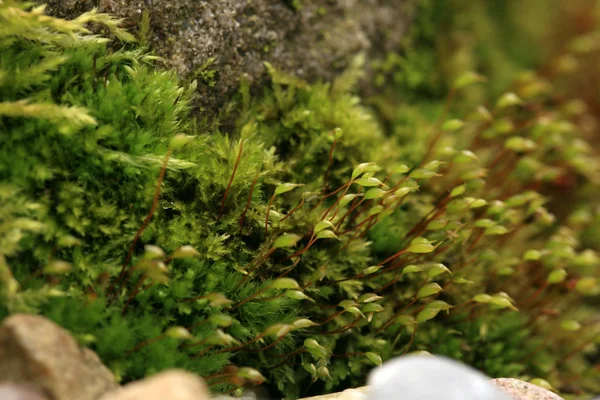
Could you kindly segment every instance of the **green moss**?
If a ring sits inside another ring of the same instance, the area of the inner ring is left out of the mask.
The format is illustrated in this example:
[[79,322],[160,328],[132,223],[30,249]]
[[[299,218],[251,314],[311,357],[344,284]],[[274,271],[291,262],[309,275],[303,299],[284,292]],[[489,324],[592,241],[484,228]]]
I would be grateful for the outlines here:
[[216,59],[213,57],[205,61],[198,69],[195,74],[195,77],[205,84],[210,87],[214,87],[216,83],[216,79],[218,71],[215,69],[208,69],[214,63]]
[[295,11],[299,11],[301,9],[302,5],[302,4],[301,0],[283,0],[283,3],[288,7]]
[[[516,81],[513,95],[503,96],[491,120],[460,113],[497,100],[474,86],[455,89],[455,97],[446,97],[454,82],[441,73],[432,81],[427,73],[411,78],[421,64],[433,71],[435,64],[422,50],[381,67],[385,77],[398,73],[393,88],[365,102],[354,93],[363,68],[361,58],[334,82],[310,84],[267,66],[272,80],[257,96],[245,84],[223,119],[236,118],[232,125],[198,123],[191,115],[195,85],[183,85],[174,73],[156,68],[156,60],[131,43],[111,41],[85,32],[83,22],[104,22],[121,40],[133,40],[104,15],[88,14],[73,22],[41,17],[41,12],[7,1],[0,4],[0,245],[1,316],[16,312],[42,313],[70,330],[81,342],[95,350],[123,383],[171,367],[186,368],[203,376],[214,391],[227,391],[267,380],[272,391],[290,399],[361,385],[373,362],[420,349],[459,358],[493,376],[542,377],[557,387],[592,393],[599,389],[589,373],[597,346],[593,302],[599,291],[597,245],[591,201],[555,219],[544,206],[549,198],[539,193],[572,177],[586,200],[597,194],[598,165],[582,138],[576,119],[553,101],[551,92],[530,92],[544,81],[534,74]],[[418,27],[424,40],[433,40],[432,11]],[[553,112],[540,121],[536,109]]]

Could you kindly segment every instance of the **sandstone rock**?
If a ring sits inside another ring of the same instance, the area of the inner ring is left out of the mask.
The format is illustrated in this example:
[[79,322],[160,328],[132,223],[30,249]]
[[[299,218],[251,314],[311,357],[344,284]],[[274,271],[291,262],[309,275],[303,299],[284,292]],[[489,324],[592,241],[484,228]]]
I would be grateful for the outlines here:
[[409,355],[390,360],[378,368],[373,370],[368,379],[369,389],[368,400],[393,400],[397,399],[410,400],[510,400],[509,396],[495,387],[489,382],[487,377],[475,369],[448,358],[436,356]]
[[496,386],[511,396],[514,400],[563,400],[563,398],[548,390],[533,384],[516,379],[508,378],[491,379],[491,382]]
[[303,400],[367,400],[368,387],[359,387],[361,388],[349,389],[345,390],[341,392],[326,395],[310,397]]
[[273,398],[270,394],[268,390],[266,384],[257,386],[245,388],[241,396],[219,395],[213,396],[211,400],[272,400]]
[[92,351],[80,348],[76,341],[62,328],[45,318],[32,315],[16,314],[6,319],[0,328],[0,376],[3,380],[19,384],[31,384],[54,400],[96,400],[105,392],[117,387],[113,376]]
[[136,27],[144,10],[149,13],[151,21],[151,44],[156,53],[164,58],[182,74],[199,78],[200,104],[209,110],[217,108],[228,100],[230,94],[237,89],[242,76],[259,85],[265,75],[264,61],[268,61],[277,68],[309,80],[320,78],[330,79],[345,68],[358,52],[367,52],[370,59],[398,48],[415,8],[415,0],[223,0],[36,0],[41,3],[48,3],[48,13],[61,17],[72,18],[94,7],[126,19],[129,27]]
[[128,384],[121,389],[104,395],[100,400],[209,400],[210,396],[207,388],[203,381],[197,376],[184,371],[173,370],[158,374],[146,379]]
[[48,400],[47,398],[37,391],[29,387],[25,386],[21,386],[13,384],[7,383],[0,383],[0,399],[5,400]]

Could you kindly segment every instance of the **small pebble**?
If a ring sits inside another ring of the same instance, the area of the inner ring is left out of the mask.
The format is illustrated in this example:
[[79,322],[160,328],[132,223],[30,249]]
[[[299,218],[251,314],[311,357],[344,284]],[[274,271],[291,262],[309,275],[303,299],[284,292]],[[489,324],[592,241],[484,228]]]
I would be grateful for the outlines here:
[[473,368],[451,359],[439,356],[408,355],[393,359],[384,363],[381,367],[373,370],[370,375],[368,381],[369,389],[368,400],[488,400],[510,400],[509,396],[490,383],[488,377]]
[[130,383],[117,390],[108,393],[102,396],[100,400],[210,400],[210,396],[209,391],[204,381],[198,376],[182,370],[168,370],[136,382]]
[[45,396],[40,393],[39,392],[25,386],[22,386],[9,383],[0,383],[0,400],[49,400]]

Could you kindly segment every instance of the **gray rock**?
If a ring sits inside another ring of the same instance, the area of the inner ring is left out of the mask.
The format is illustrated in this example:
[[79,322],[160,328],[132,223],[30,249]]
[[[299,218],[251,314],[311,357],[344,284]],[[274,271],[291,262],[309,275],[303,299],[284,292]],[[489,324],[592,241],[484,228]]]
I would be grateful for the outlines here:
[[26,386],[22,386],[8,383],[0,383],[0,399],[5,400],[49,400],[39,392],[31,388]]
[[210,400],[209,392],[203,380],[193,374],[184,371],[174,370],[166,371],[143,380],[131,383],[116,391],[105,394],[100,400]]
[[243,76],[258,87],[265,77],[264,60],[278,68],[310,81],[319,78],[330,79],[345,68],[358,52],[367,52],[370,59],[398,48],[415,8],[416,0],[186,0],[35,0],[48,5],[47,12],[56,16],[72,18],[93,7],[126,19],[128,26],[136,27],[144,10],[149,12],[151,20],[151,43],[154,50],[182,74],[199,78],[200,104],[210,110],[215,109],[224,104],[238,87]]
[[368,395],[368,400],[393,400],[398,399],[409,400],[510,400],[509,396],[493,386],[485,375],[472,368],[445,357],[435,357],[416,355],[409,355],[390,360],[371,372],[368,381],[369,388]]
[[518,379],[508,378],[498,378],[490,381],[493,384],[511,396],[514,400],[563,400],[563,398],[548,390],[538,386]]
[[22,314],[16,314],[5,319],[0,329],[0,376],[3,380],[19,384],[30,384],[54,400],[96,400],[104,393],[117,387],[112,374],[91,350],[81,348],[73,338],[63,329],[54,323],[42,317]]

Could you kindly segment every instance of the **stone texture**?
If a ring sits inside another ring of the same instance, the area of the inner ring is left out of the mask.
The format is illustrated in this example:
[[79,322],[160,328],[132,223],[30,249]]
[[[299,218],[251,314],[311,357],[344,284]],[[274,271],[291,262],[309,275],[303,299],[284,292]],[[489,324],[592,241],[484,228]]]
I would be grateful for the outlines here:
[[[229,99],[231,93],[237,89],[242,75],[258,87],[265,76],[264,60],[270,62],[277,68],[309,80],[319,78],[330,79],[345,68],[355,55],[363,51],[369,54],[368,60],[398,48],[401,40],[415,8],[416,0],[179,0],[36,0],[48,4],[47,11],[53,15],[70,18],[94,7],[126,19],[128,27],[136,27],[144,10],[150,13],[152,31],[150,40],[154,50],[184,75],[199,77],[200,104],[208,110],[217,108]],[[214,80],[198,72],[204,66],[204,71],[215,70]]]
[[158,374],[146,379],[128,384],[121,389],[104,395],[100,400],[209,400],[210,396],[207,388],[202,379],[195,375],[184,371],[172,370]]
[[9,383],[0,383],[0,399],[5,400],[49,400],[39,392],[31,388],[26,386],[22,386]]
[[384,363],[382,367],[374,369],[369,376],[368,381],[369,388],[368,400],[393,400],[397,399],[410,400],[510,400],[509,396],[492,385],[484,374],[468,366],[451,359],[439,356],[409,355],[393,359]]
[[241,396],[237,397],[232,396],[228,395],[216,395],[212,397],[212,400],[272,400],[273,398],[270,394],[268,389],[266,385],[257,386],[245,388]]
[[563,400],[563,398],[548,390],[527,382],[511,378],[498,378],[490,380],[493,384],[511,396],[514,400]]
[[32,315],[16,314],[6,318],[0,329],[0,376],[2,380],[19,384],[30,384],[53,400],[96,400],[104,393],[117,387],[112,374],[100,361],[95,353],[87,349],[82,349],[72,337],[63,329],[45,318]]
[[369,378],[369,386],[346,390],[342,392],[302,399],[305,400],[437,400],[441,399],[452,400],[564,400],[563,398],[545,389],[530,383],[516,379],[508,378],[489,379],[479,372],[467,366],[452,360],[442,357],[420,356],[405,356],[386,362],[383,367],[373,370]]
[[348,389],[341,392],[324,395],[306,398],[303,400],[367,400],[368,388],[366,387],[360,387],[353,389]]

